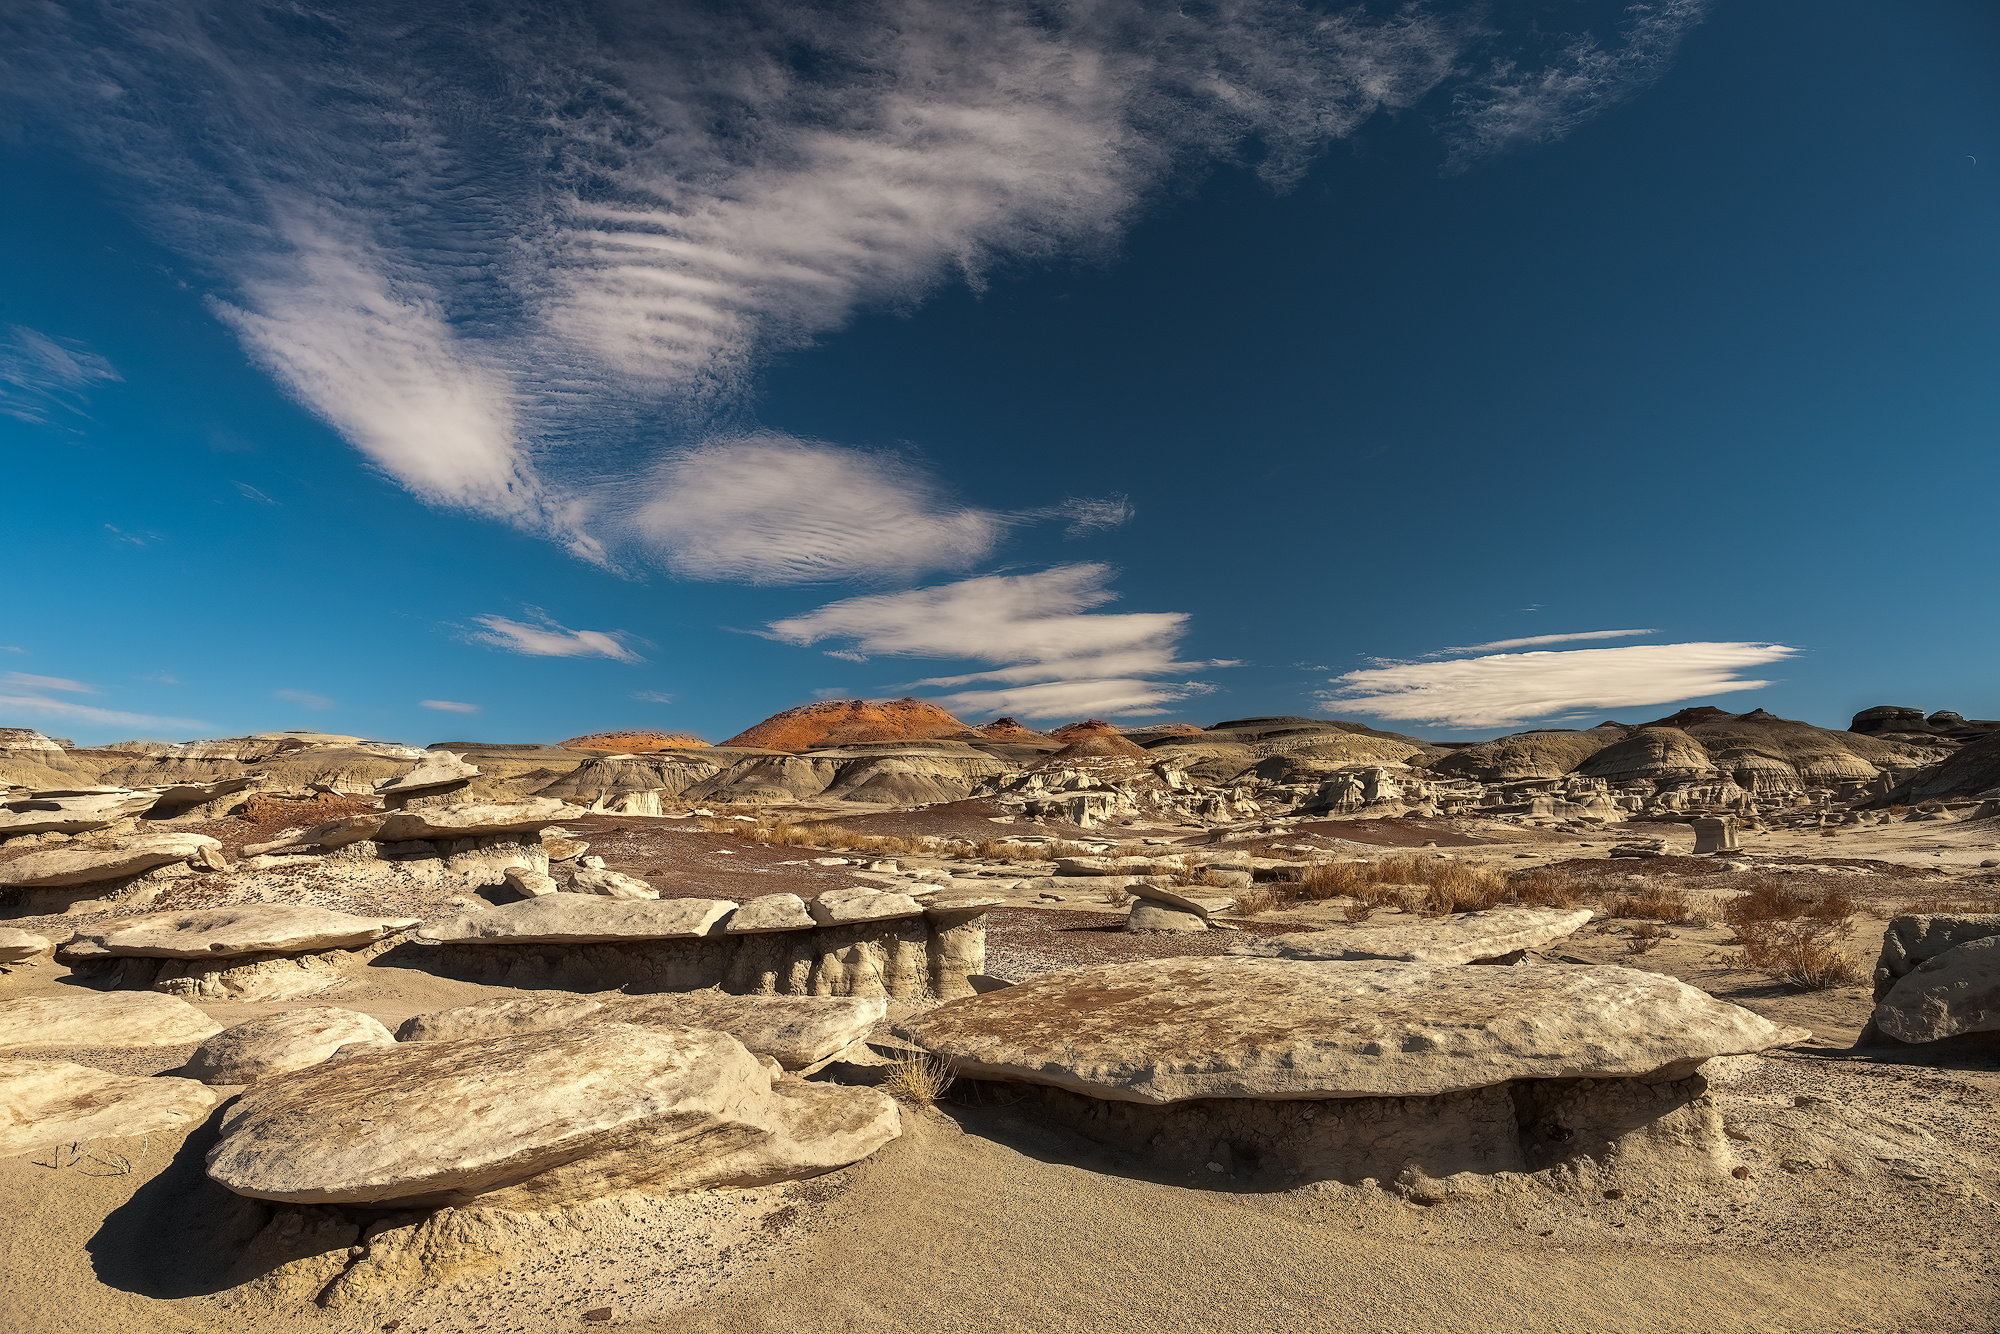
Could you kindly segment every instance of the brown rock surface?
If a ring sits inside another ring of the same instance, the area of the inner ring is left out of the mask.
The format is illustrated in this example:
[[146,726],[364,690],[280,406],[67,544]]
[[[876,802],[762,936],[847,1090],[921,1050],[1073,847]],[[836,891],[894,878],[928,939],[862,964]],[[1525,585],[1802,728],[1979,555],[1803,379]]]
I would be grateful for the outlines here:
[[640,729],[602,732],[569,739],[559,743],[560,749],[611,754],[641,754],[664,751],[708,748],[711,744],[688,733],[669,733]]
[[974,734],[970,726],[929,702],[909,697],[894,701],[831,700],[802,706],[776,714],[723,744],[798,752],[844,745],[950,737],[959,738]]

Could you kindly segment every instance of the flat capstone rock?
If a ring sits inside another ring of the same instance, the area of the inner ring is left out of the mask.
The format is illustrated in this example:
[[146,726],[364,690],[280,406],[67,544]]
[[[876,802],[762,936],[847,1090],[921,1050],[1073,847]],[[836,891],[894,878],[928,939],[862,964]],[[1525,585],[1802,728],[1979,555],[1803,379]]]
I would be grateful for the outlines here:
[[719,934],[718,927],[738,906],[734,901],[709,899],[620,900],[587,894],[554,893],[464,914],[421,928],[417,938],[434,943],[469,944],[575,944],[664,939],[690,939]]
[[781,893],[760,896],[747,901],[725,922],[723,930],[728,934],[750,934],[811,929],[816,924],[801,897],[793,894]]
[[327,950],[359,948],[418,925],[421,919],[366,917],[300,904],[249,904],[228,907],[147,914],[123,918],[83,930],[64,947],[65,957],[96,957],[223,958],[262,953],[302,954]]
[[1444,965],[1454,965],[1503,956],[1518,950],[1535,950],[1573,934],[1594,915],[1587,909],[1503,908],[1397,925],[1281,934],[1232,944],[1230,954],[1296,960],[1381,960]]
[[221,848],[220,840],[193,832],[133,835],[118,839],[108,848],[63,847],[29,854],[0,865],[0,888],[65,888],[89,885],[144,872],[165,865],[192,860],[206,851]]
[[219,1097],[200,1082],[183,1078],[126,1076],[64,1061],[0,1058],[0,1158],[26,1154],[53,1147],[190,1129],[205,1117]]
[[86,992],[0,1002],[0,1053],[66,1048],[170,1047],[197,1043],[221,1031],[221,1026],[198,1008],[172,996],[151,992]]
[[184,1073],[208,1085],[247,1084],[261,1078],[325,1062],[342,1048],[355,1044],[386,1046],[394,1044],[395,1036],[373,1016],[345,1008],[318,1006],[285,1011],[231,1027],[202,1042],[184,1067]]
[[1221,956],[1141,961],[1048,974],[999,991],[951,1002],[906,1021],[899,1032],[952,1062],[960,1077],[1044,1083],[1104,1099],[1160,1104],[1199,1098],[1314,1099],[1437,1095],[1528,1079],[1668,1077],[1690,1071],[1711,1057],[1759,1051],[1806,1039],[1808,1030],[1783,1028],[1669,977],[1620,967],[1463,967],[1384,962],[1324,962]]

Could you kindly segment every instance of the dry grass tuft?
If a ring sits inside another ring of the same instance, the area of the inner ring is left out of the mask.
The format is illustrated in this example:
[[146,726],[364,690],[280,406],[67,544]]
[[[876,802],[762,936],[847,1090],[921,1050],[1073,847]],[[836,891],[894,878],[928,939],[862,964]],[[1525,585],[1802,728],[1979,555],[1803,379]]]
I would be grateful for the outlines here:
[[1274,885],[1261,884],[1238,892],[1234,902],[1234,910],[1238,915],[1253,916],[1276,909],[1283,902]]
[[954,1082],[955,1073],[949,1060],[929,1052],[913,1052],[895,1061],[889,1066],[881,1087],[898,1101],[921,1107],[933,1107]]
[[1626,940],[1626,948],[1629,953],[1637,955],[1649,952],[1665,940],[1676,938],[1675,934],[1663,926],[1656,923],[1648,923],[1633,929]]
[[1320,901],[1354,895],[1370,883],[1366,867],[1354,862],[1326,862],[1315,864],[1305,869],[1297,880],[1285,883],[1285,890],[1295,899]]
[[1623,894],[1606,900],[1603,910],[1605,916],[1612,918],[1646,920],[1679,924],[1692,924],[1698,913],[1684,890],[1678,887],[1648,886],[1634,893]]
[[1535,868],[1512,873],[1506,878],[1514,902],[1523,906],[1561,908],[1575,908],[1586,895],[1587,886],[1571,872],[1549,868]]
[[1763,921],[1746,930],[1738,927],[1744,946],[1740,960],[1748,966],[1803,990],[1823,990],[1858,985],[1864,980],[1863,970],[1839,950],[1845,931],[1840,923],[1802,916],[1796,919]]
[[1745,878],[1745,893],[1722,904],[1721,917],[1742,936],[1767,924],[1805,919],[1845,926],[1860,909],[1860,904],[1842,890],[1824,888],[1780,875],[1767,873]]

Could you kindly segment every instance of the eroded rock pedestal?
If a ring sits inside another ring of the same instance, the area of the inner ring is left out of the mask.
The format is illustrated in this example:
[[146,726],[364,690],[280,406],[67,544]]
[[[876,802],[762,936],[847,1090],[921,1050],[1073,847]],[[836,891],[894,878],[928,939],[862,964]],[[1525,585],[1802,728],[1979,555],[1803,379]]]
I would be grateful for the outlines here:
[[950,1060],[961,1078],[1007,1081],[1052,1118],[1169,1169],[1273,1186],[1319,1181],[1422,1180],[1563,1168],[1601,1180],[1641,1167],[1647,1174],[1719,1175],[1729,1170],[1727,1142],[1697,1070],[1710,1057],[1763,1050],[1805,1037],[1662,975],[1611,967],[1475,967],[1223,957],[1147,961],[1073,970],[939,1007],[904,1024],[906,1036]]

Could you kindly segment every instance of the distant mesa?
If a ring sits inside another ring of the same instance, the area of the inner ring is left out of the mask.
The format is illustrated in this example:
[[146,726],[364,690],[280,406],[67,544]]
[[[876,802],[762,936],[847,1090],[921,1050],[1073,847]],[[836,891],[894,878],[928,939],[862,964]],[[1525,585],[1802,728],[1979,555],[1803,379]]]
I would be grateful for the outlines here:
[[688,733],[665,733],[653,730],[630,730],[596,733],[559,742],[559,749],[610,754],[637,754],[676,750],[709,748],[710,743]]
[[892,701],[832,700],[804,705],[774,715],[722,744],[794,752],[870,743],[941,739],[988,740],[961,720],[932,704],[910,697]]
[[1068,743],[1077,741],[1087,737],[1123,736],[1123,730],[1103,720],[1094,718],[1071,723],[1053,730],[1048,734],[1051,738]]
[[1027,728],[1011,717],[1002,717],[975,729],[979,736],[989,741],[1045,741],[1050,739],[1048,734]]

